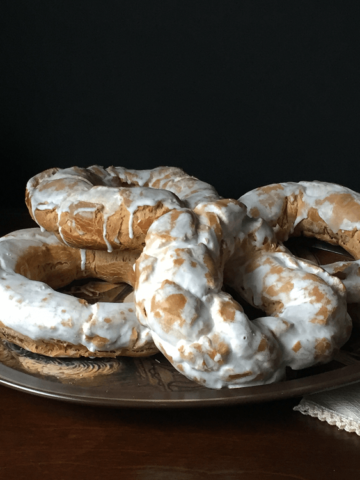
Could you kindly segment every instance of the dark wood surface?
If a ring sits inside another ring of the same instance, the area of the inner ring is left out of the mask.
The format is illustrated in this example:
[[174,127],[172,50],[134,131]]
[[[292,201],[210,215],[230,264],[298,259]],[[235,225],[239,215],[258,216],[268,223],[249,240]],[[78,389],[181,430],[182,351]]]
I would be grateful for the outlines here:
[[[269,480],[294,479],[298,480],[355,479],[359,476],[360,437],[291,410],[301,399],[295,399],[255,405],[187,410],[142,410],[102,408],[70,404],[38,397],[0,386],[0,479],[8,479],[99,479],[114,478],[134,480],[192,480],[217,478],[227,480],[243,479],[250,480],[260,479]],[[22,227],[29,227],[33,225],[25,211],[8,211],[1,216],[0,235]]]

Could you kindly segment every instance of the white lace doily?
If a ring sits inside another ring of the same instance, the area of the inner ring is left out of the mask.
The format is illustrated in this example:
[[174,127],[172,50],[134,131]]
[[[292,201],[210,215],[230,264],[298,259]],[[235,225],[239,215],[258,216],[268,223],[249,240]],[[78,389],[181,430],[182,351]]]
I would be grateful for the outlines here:
[[294,410],[300,412],[305,415],[309,415],[323,421],[325,421],[331,425],[335,425],[340,429],[355,433],[360,436],[360,383],[350,385],[327,391],[306,396],[302,399],[299,405],[294,407]]

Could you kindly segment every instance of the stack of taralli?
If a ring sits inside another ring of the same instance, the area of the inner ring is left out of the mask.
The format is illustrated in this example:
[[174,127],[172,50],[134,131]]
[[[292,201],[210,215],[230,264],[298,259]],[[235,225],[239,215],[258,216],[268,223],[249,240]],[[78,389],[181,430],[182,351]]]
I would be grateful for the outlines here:
[[[351,335],[351,320],[347,312],[347,297],[360,299],[357,289],[359,265],[355,262],[336,264],[322,268],[292,255],[281,242],[292,235],[309,235],[341,245],[359,259],[358,227],[360,223],[360,196],[343,187],[318,183],[283,184],[263,188],[247,194],[239,200],[221,198],[212,186],[188,175],[179,168],[163,167],[142,171],[94,166],[86,168],[49,169],[32,178],[27,184],[26,203],[33,218],[41,227],[11,233],[0,240],[0,297],[2,304],[0,336],[33,352],[51,356],[146,356],[161,351],[178,371],[190,379],[211,388],[230,388],[271,383],[285,378],[285,367],[300,369],[329,361]],[[90,303],[56,291],[75,279],[96,278],[114,283],[124,282],[134,287],[135,303]],[[265,312],[265,316],[250,321],[237,301],[223,289],[225,283],[249,303]]]

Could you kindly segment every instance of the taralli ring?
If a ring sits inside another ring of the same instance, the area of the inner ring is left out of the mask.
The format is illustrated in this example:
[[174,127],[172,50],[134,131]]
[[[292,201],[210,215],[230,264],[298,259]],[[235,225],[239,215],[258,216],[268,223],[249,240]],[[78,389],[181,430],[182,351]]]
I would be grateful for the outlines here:
[[[199,204],[194,210],[178,209],[167,213],[154,221],[148,231],[145,248],[136,263],[136,279],[135,292],[137,315],[141,323],[151,329],[154,342],[176,369],[191,379],[210,388],[235,387],[264,384],[277,381],[284,377],[286,365],[298,369],[329,361],[351,334],[351,321],[346,310],[345,289],[340,280],[328,274],[321,268],[297,259],[278,243],[271,228],[264,221],[249,219],[243,205],[236,200],[220,200]],[[224,279],[253,305],[264,310],[268,316],[250,322],[242,308],[231,296],[222,290]]]
[[[221,199],[213,187],[173,167],[161,167],[151,170],[137,171],[116,167],[104,168],[95,166],[87,168],[50,169],[32,178],[27,184],[26,201],[32,216],[45,231],[34,229],[15,232],[0,240],[0,296],[7,313],[0,326],[0,336],[34,352],[52,356],[131,356],[150,355],[160,349],[177,370],[192,380],[211,388],[230,388],[271,383],[283,379],[287,365],[296,370],[329,361],[351,335],[351,321],[346,309],[346,292],[342,281],[319,267],[295,257],[281,244],[283,238],[274,225],[270,226],[261,218],[251,218],[240,201]],[[52,290],[62,288],[74,279],[97,278],[115,283],[124,282],[134,286],[135,304],[89,303]],[[250,321],[237,301],[223,289],[227,284],[251,304],[264,311],[266,316]]]
[[270,185],[258,188],[243,195],[239,200],[246,206],[248,214],[254,218],[260,217],[267,221],[273,229],[278,240],[284,241],[291,237],[303,235],[309,237],[314,237],[332,244],[341,246],[358,261],[344,261],[322,266],[325,270],[341,279],[346,287],[348,303],[360,303],[360,195],[344,186],[324,182],[314,181],[315,182],[283,183]]
[[53,235],[35,228],[14,232],[0,239],[0,298],[3,314],[0,321],[0,336],[5,339],[33,352],[55,357],[84,357],[146,356],[154,354],[158,351],[153,342],[150,330],[139,323],[136,317],[134,305],[130,303],[97,303],[90,305],[84,300],[55,291],[76,279],[87,278],[97,278],[115,283],[123,282],[134,284],[135,277],[133,266],[140,252],[136,251],[117,251],[110,254],[103,251],[80,250],[66,246]]
[[109,167],[105,171],[104,167],[94,166],[87,168],[74,167],[65,169],[52,168],[37,175],[27,182],[26,195],[26,202],[33,219],[44,229],[55,234],[66,244],[73,247],[95,249],[106,249],[110,252],[117,249],[139,249],[143,247],[147,230],[154,220],[169,211],[183,206],[193,208],[200,201],[209,201],[217,198],[216,191],[208,184],[188,175],[179,168],[171,167],[161,167],[150,170],[131,170],[120,167]]

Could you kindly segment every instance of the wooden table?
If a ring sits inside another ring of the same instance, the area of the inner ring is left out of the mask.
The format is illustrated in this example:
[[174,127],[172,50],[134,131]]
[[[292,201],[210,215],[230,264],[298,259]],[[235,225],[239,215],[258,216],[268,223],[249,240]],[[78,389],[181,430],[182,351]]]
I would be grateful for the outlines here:
[[[33,479],[77,479],[176,480],[220,479],[224,480],[247,479],[279,480],[284,479],[307,480],[354,479],[359,478],[360,437],[291,410],[300,400],[296,399],[262,404],[221,408],[170,410],[150,410],[118,409],[83,406],[45,399],[0,386],[0,478],[10,480]],[[7,211],[2,217],[0,233],[4,234],[19,228],[34,225],[25,212]]]

